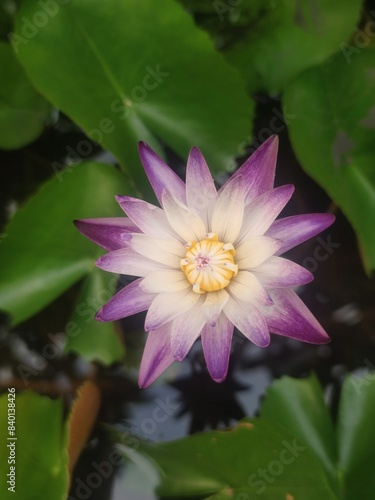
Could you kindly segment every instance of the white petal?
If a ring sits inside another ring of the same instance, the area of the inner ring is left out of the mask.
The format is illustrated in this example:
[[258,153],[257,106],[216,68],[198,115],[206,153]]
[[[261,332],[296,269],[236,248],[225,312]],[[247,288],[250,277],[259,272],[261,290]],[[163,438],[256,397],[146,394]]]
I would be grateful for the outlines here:
[[206,237],[207,231],[205,224],[200,217],[192,212],[185,206],[175,198],[167,191],[165,191],[162,198],[164,210],[168,220],[171,226],[176,232],[185,242],[196,241],[200,241]]
[[202,295],[195,306],[186,313],[182,314],[173,320],[171,331],[171,342],[172,354],[176,360],[181,361],[187,354],[195,341],[199,336],[206,322],[205,318],[202,312],[201,308],[205,298]]
[[249,307],[249,305],[241,301],[237,301],[230,298],[224,308],[224,312],[227,317],[236,327],[240,332],[256,345],[262,347],[268,346],[270,342],[270,336],[267,324],[261,312],[255,307]]
[[205,160],[198,148],[193,147],[189,155],[186,172],[186,195],[188,208],[201,217],[205,224],[208,232],[211,232],[210,224],[215,203],[218,197],[214,182]]
[[160,208],[142,200],[126,196],[116,196],[116,200],[124,211],[135,225],[144,233],[160,237],[178,237],[177,233],[172,229],[163,210]]
[[246,271],[240,271],[237,276],[233,278],[227,288],[231,295],[245,302],[253,302],[254,304],[259,303],[265,305],[269,305],[273,303],[269,295],[266,291],[262,286],[259,280],[255,277],[253,273]]
[[207,323],[211,326],[215,326],[218,320],[220,314],[229,298],[229,294],[224,290],[219,290],[221,291],[207,293],[205,299],[204,303],[202,307],[202,312],[205,318]]
[[194,293],[191,289],[173,293],[161,293],[152,302],[147,314],[145,322],[145,331],[153,330],[171,321],[180,315],[192,308],[199,299],[201,295]]
[[274,254],[282,244],[280,241],[267,237],[260,236],[245,241],[236,248],[235,260],[241,270],[249,269],[258,266]]
[[172,268],[180,269],[180,260],[186,255],[186,249],[181,242],[173,239],[164,239],[142,234],[134,234],[131,239],[129,245],[133,250],[143,256]]
[[221,192],[214,208],[212,219],[212,232],[217,234],[220,242],[229,243],[235,241],[241,229],[243,218],[246,189],[242,176],[238,176],[229,182]]
[[140,285],[140,289],[148,293],[169,293],[181,291],[191,287],[191,285],[188,281],[184,273],[180,270],[163,270],[163,271],[152,273],[143,279]]

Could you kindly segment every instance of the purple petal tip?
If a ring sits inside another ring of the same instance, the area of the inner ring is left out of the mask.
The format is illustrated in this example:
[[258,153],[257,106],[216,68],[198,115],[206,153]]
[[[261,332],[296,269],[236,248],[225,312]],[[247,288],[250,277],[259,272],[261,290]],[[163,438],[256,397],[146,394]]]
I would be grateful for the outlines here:
[[81,227],[84,222],[83,220],[77,219],[72,221],[74,222],[73,223],[77,230],[81,232]]
[[99,257],[96,261],[95,263],[97,267],[101,268],[102,264],[103,256],[101,257]]
[[95,318],[97,321],[104,322],[105,320],[103,318],[103,308],[99,309],[101,310],[98,310],[95,316]]
[[212,377],[215,382],[217,383],[221,383],[225,381],[227,374],[226,372],[222,377],[218,378],[216,378]]

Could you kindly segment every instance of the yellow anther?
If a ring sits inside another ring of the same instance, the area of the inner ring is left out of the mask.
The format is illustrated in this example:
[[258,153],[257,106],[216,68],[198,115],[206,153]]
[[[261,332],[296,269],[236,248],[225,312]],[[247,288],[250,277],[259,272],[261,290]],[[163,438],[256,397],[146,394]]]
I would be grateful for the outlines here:
[[192,287],[195,293],[201,293],[220,290],[228,286],[232,277],[237,275],[238,271],[238,267],[234,261],[235,250],[232,244],[219,242],[217,234],[213,233],[209,233],[205,239],[198,242],[194,242],[189,246],[184,259],[182,259],[180,265]]

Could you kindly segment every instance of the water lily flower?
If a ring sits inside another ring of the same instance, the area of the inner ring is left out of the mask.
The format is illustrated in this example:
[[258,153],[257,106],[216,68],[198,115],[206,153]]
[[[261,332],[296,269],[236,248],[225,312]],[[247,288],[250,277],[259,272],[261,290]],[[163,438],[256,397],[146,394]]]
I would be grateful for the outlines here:
[[144,142],[139,145],[140,156],[147,175],[162,208],[129,196],[115,197],[128,218],[90,219],[76,221],[77,228],[87,237],[110,252],[97,260],[97,266],[105,271],[140,277],[121,290],[96,313],[99,321],[113,321],[147,310],[145,329],[148,335],[140,367],[139,383],[142,388],[148,386],[175,360],[182,361],[200,335],[207,367],[212,379],[220,383],[226,377],[234,327],[257,346],[266,347],[270,342],[270,332],[315,344],[328,343],[328,335],[292,288],[310,282],[314,277],[309,271],[280,255],[331,225],[335,217],[330,214],[297,215],[275,220],[294,192],[292,184],[273,188],[278,142],[275,135],[264,142],[232,177],[217,191],[205,160],[198,148],[193,147],[188,158],[185,184]]

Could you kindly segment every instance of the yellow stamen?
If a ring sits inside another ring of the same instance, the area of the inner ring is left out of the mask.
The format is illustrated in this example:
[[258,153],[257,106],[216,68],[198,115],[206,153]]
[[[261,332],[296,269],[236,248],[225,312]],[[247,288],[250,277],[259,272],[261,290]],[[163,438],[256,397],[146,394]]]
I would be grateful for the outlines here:
[[221,290],[228,286],[232,277],[237,275],[238,271],[238,267],[234,261],[235,249],[231,243],[223,243],[218,241],[218,236],[214,233],[208,233],[206,239],[196,242],[189,242],[188,249],[186,253],[185,258],[181,260],[181,268],[184,272],[188,280],[193,286],[194,293],[202,293]]

